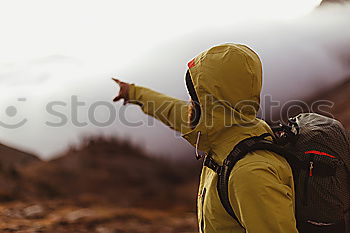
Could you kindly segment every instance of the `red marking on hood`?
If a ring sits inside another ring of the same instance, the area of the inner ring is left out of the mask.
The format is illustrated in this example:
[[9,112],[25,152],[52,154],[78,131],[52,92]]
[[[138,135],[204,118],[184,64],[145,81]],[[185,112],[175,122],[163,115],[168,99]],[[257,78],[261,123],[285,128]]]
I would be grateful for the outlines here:
[[189,62],[188,63],[188,67],[191,68],[195,66],[195,58],[193,59]]

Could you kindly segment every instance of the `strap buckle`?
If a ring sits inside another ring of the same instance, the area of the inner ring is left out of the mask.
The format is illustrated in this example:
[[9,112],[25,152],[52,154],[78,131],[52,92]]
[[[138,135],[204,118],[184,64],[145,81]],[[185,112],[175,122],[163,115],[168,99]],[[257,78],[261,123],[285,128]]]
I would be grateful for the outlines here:
[[205,166],[211,169],[217,173],[220,174],[222,166],[221,166],[215,162],[213,158],[209,155],[206,155],[203,162],[203,166]]

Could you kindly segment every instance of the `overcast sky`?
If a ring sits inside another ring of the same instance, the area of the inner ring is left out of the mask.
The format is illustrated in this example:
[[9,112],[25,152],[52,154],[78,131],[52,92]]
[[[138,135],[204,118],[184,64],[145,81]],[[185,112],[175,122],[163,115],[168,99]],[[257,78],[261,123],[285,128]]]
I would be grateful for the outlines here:
[[[180,98],[187,98],[183,80],[186,63],[201,51],[216,44],[227,42],[246,43],[257,51],[263,60],[265,77],[264,93],[274,93],[278,99],[283,100],[293,97],[294,88],[302,89],[298,82],[304,81],[303,87],[313,92],[317,89],[337,82],[347,75],[348,69],[344,68],[343,57],[350,55],[343,51],[348,43],[350,36],[344,29],[348,27],[349,7],[337,7],[309,15],[320,1],[289,1],[273,0],[265,1],[257,0],[229,1],[181,1],[0,1],[0,27],[2,32],[0,43],[0,89],[1,93],[0,122],[13,125],[26,118],[27,122],[23,126],[15,129],[0,128],[0,138],[2,142],[21,147],[35,152],[45,158],[65,149],[68,144],[77,143],[83,134],[101,134],[126,136],[135,142],[140,143],[152,152],[168,153],[169,148],[177,145],[187,151],[191,148],[172,132],[158,122],[154,122],[142,115],[137,107],[120,108],[120,104],[112,105],[117,108],[117,114],[124,113],[132,120],[142,119],[155,127],[143,126],[137,129],[123,125],[120,119],[107,127],[97,126],[90,122],[89,112],[96,101],[108,102],[118,90],[110,80],[110,76],[118,76],[124,80],[152,87],[167,94]],[[65,102],[56,108],[68,118],[67,123],[59,127],[48,126],[46,122],[57,122],[60,118],[48,114],[46,110],[47,104],[53,101]],[[85,102],[85,106],[81,106],[77,117],[80,122],[87,121],[87,125],[78,126],[72,122],[72,108],[74,98]],[[96,119],[108,119],[108,106],[101,106],[95,109]],[[319,80],[315,86],[315,76]]]
[[201,0],[182,0],[174,1],[150,0],[146,1],[138,0],[123,1],[115,0],[96,0],[92,1],[86,0],[62,0],[58,1],[36,0],[27,1],[13,0],[11,1],[0,1],[0,25],[1,31],[0,62],[14,62],[57,54],[83,59],[89,59],[98,60],[104,63],[110,59],[122,66],[125,61],[130,60],[136,55],[131,52],[141,49],[147,49],[165,40],[202,28],[210,26],[227,25],[234,23],[261,20],[283,20],[296,18],[309,13],[321,0],[224,0],[213,1]]

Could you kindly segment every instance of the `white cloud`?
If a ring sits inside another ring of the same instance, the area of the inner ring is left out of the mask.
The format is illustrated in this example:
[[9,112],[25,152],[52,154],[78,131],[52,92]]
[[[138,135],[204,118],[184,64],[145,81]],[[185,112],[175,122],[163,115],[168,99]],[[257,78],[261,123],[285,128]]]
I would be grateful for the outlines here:
[[312,10],[320,0],[299,1],[293,0],[219,0],[214,2],[206,0],[183,0],[173,1],[151,0],[147,1],[137,0],[130,1],[100,0],[91,1],[83,0],[63,0],[57,1],[35,0],[28,1],[24,0],[0,1],[0,26],[1,30],[0,57],[0,62],[15,61],[37,57],[42,57],[54,54],[62,54],[86,60],[91,59],[95,61],[113,59],[120,65],[135,58],[139,52],[156,45],[161,41],[199,29],[215,25],[225,25],[250,20],[260,20],[289,19],[304,15]]
[[[350,35],[346,29],[350,27],[349,13],[350,7],[327,7],[311,15],[295,19],[290,19],[305,14],[313,7],[297,10],[292,8],[306,3],[295,1],[295,5],[291,5],[291,1],[269,1],[219,1],[214,7],[204,0],[199,7],[197,1],[178,1],[169,3],[162,1],[149,1],[145,2],[129,1],[124,4],[117,1],[65,1],[53,3],[48,1],[23,1],[18,9],[18,1],[6,3],[7,9],[0,6],[0,25],[5,31],[0,50],[0,84],[1,97],[0,119],[4,121],[6,106],[12,105],[18,107],[18,118],[7,119],[15,121],[22,117],[27,117],[29,121],[25,127],[17,130],[0,130],[0,137],[3,141],[23,146],[36,151],[45,157],[64,149],[68,143],[76,142],[82,133],[96,133],[128,135],[138,142],[142,141],[149,150],[159,152],[168,152],[170,147],[187,145],[174,137],[174,133],[157,123],[155,128],[142,127],[136,130],[121,125],[119,120],[109,127],[101,128],[90,125],[80,128],[68,123],[64,127],[54,128],[45,126],[45,120],[58,120],[45,112],[45,105],[52,100],[67,102],[67,106],[62,106],[62,111],[69,116],[71,112],[69,101],[72,95],[78,95],[79,99],[86,102],[86,106],[81,107],[79,119],[86,120],[88,108],[95,100],[110,101],[117,89],[110,79],[111,75],[119,75],[127,81],[132,81],[180,98],[187,98],[183,80],[186,62],[203,50],[218,43],[229,42],[245,43],[253,47],[263,59],[265,75],[265,93],[273,93],[277,99],[284,100],[314,93],[317,89],[332,85],[341,80],[349,71],[342,61],[348,56]],[[148,120],[134,106],[127,115],[133,120],[141,119]],[[106,110],[102,110],[97,113],[100,120],[108,117]],[[27,97],[27,102],[18,102],[18,97]],[[167,139],[159,146],[159,139]],[[284,20],[275,21],[276,17]]]

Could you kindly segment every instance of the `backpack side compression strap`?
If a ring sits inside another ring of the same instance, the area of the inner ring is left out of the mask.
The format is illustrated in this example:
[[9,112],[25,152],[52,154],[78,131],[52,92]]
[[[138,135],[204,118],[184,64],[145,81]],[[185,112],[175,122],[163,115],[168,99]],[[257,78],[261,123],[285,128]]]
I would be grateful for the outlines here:
[[[266,150],[274,152],[279,154],[289,159],[293,159],[293,156],[288,156],[287,151],[283,147],[276,144],[268,140],[263,139],[271,134],[263,134],[263,135],[246,139],[237,144],[224,161],[223,165],[219,166],[210,156],[207,156],[204,161],[204,165],[210,168],[215,171],[218,175],[218,179],[217,186],[218,195],[223,206],[227,213],[231,216],[239,223],[242,228],[244,228],[242,224],[238,219],[234,212],[229,199],[228,186],[230,174],[234,166],[240,159],[244,158],[246,154],[258,150]],[[296,160],[292,162],[297,162]]]

